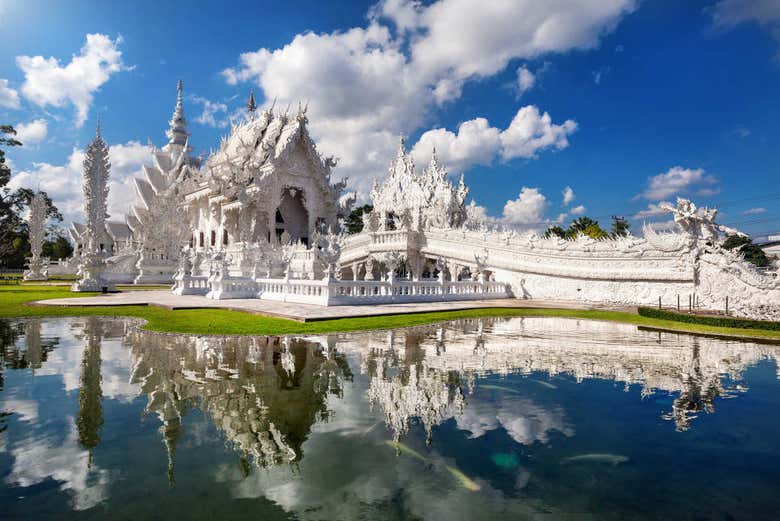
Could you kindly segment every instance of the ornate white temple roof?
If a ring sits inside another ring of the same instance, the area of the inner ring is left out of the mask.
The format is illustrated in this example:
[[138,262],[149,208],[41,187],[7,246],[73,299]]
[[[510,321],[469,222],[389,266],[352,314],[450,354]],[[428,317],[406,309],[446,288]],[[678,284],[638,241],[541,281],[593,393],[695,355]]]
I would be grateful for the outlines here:
[[179,247],[172,238],[177,237],[182,233],[175,233],[182,225],[179,218],[178,208],[181,202],[181,187],[183,183],[193,180],[197,175],[201,162],[199,158],[193,157],[182,104],[182,81],[177,83],[177,101],[166,134],[169,140],[167,144],[161,148],[154,148],[152,152],[152,164],[143,166],[143,177],[134,178],[137,201],[126,221],[128,227],[141,247],[157,249],[161,247],[173,250]]
[[132,232],[130,228],[127,224],[123,222],[107,221],[106,226],[107,231],[112,238],[116,241],[119,240],[124,241],[130,239],[132,236]]
[[[204,170],[205,180],[231,180],[257,183],[261,179],[250,179],[248,172],[260,170],[262,174],[268,173],[278,162],[287,158],[296,144],[302,145],[313,167],[322,174],[323,179],[329,179],[331,167],[336,163],[330,158],[322,158],[308,132],[305,107],[299,107],[296,117],[291,117],[286,113],[274,113],[273,108],[265,110],[255,117],[251,110],[248,118],[232,127],[229,135],[222,139],[219,149],[207,159]],[[251,98],[249,105],[254,102]]]
[[430,163],[421,173],[417,173],[413,159],[406,151],[403,138],[401,137],[397,156],[390,166],[387,175],[380,185],[375,181],[370,196],[376,213],[384,216],[392,214],[401,218],[405,213],[410,217],[414,226],[456,227],[464,223],[466,216],[465,200],[468,193],[462,174],[457,188],[449,181],[447,171],[439,163],[434,149]]

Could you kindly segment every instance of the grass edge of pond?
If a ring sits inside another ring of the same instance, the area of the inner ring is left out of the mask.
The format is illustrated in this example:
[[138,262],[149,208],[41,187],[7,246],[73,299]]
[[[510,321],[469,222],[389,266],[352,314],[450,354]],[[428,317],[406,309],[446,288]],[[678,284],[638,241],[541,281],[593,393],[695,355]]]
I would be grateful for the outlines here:
[[95,293],[72,293],[66,286],[27,285],[0,286],[0,318],[105,316],[110,317],[131,317],[146,320],[143,329],[156,332],[209,335],[274,335],[332,333],[399,328],[442,322],[450,320],[497,317],[553,317],[596,320],[630,324],[681,333],[708,334],[734,338],[767,340],[780,342],[780,331],[757,329],[752,330],[687,323],[641,316],[636,313],[621,311],[548,308],[491,308],[361,317],[304,322],[224,309],[196,309],[170,310],[155,306],[68,306],[31,306],[26,304],[37,300],[93,296]]

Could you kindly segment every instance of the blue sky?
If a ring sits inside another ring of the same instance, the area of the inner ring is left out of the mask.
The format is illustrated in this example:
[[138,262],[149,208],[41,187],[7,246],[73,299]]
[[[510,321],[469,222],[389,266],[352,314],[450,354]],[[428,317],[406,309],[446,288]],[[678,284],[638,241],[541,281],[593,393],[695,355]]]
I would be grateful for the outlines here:
[[322,152],[340,157],[335,176],[349,175],[351,188],[366,193],[373,177],[383,176],[402,132],[422,168],[434,144],[453,176],[464,172],[474,199],[496,218],[521,227],[537,227],[586,214],[606,222],[613,213],[633,217],[636,230],[643,221],[667,221],[654,208],[680,194],[721,208],[721,221],[757,235],[780,232],[778,145],[780,109],[780,0],[687,2],[603,0],[544,2],[525,0],[478,2],[467,0],[355,2],[182,2],[55,2],[0,0],[0,121],[20,127],[25,146],[10,153],[17,185],[40,186],[50,192],[69,218],[79,218],[80,163],[99,114],[104,136],[112,147],[113,177],[110,211],[115,219],[133,202],[131,178],[149,158],[148,140],[161,147],[174,102],[176,80],[183,79],[192,146],[205,155],[229,129],[229,119],[239,118],[251,86],[260,102],[278,98],[277,108],[308,101],[310,126]]

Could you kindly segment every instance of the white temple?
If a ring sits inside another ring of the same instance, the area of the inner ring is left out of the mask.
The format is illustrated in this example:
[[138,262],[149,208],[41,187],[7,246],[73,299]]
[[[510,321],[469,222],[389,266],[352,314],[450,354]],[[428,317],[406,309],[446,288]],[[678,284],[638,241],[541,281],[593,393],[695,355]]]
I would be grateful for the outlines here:
[[[715,209],[701,208],[682,198],[672,212],[679,231],[660,234],[645,226],[644,237],[628,236],[598,240],[583,236],[568,240],[488,227],[471,206],[464,204],[469,191],[462,177],[455,186],[434,154],[430,164],[419,172],[402,142],[385,178],[375,183],[370,195],[374,210],[364,217],[363,232],[345,237],[341,224],[355,200],[343,194],[347,181],[332,182],[335,159],[321,157],[309,133],[306,109],[300,106],[294,115],[269,108],[258,113],[253,94],[247,105],[247,118],[233,126],[216,151],[203,161],[191,155],[180,85],[166,145],[153,151],[151,165],[144,169],[144,178],[135,180],[139,199],[127,221],[129,235],[118,228],[98,242],[107,260],[102,276],[114,282],[174,282],[173,293],[204,295],[214,299],[255,298],[324,305],[501,298],[548,299],[621,304],[672,306],[690,301],[702,309],[723,309],[728,296],[730,311],[738,316],[780,319],[780,282],[776,268],[761,272],[736,253],[720,247],[725,233],[737,232],[715,224]],[[95,221],[82,229],[111,230],[113,224]]]

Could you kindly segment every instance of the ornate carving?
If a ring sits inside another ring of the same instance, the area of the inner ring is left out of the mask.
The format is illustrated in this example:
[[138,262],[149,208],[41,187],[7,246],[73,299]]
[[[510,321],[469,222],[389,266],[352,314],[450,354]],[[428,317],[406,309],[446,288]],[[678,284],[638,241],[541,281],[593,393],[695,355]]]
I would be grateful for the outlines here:
[[40,192],[36,192],[30,202],[30,211],[28,219],[28,225],[29,239],[31,251],[31,257],[28,261],[29,270],[24,275],[24,280],[44,280],[48,279],[46,271],[48,264],[47,260],[41,258],[42,248],[46,233],[46,227],[48,219],[48,207],[45,196]]
[[107,214],[107,200],[109,192],[108,178],[110,174],[109,151],[108,147],[102,139],[98,124],[95,137],[87,146],[85,158],[83,163],[84,173],[83,190],[84,194],[86,222],[85,229],[85,243],[79,268],[80,279],[71,286],[72,291],[114,291],[114,285],[102,278],[102,271],[105,266],[105,258],[106,252],[100,248],[100,244],[107,244],[105,222]]
[[447,172],[439,163],[434,149],[430,163],[419,175],[416,171],[414,162],[410,155],[406,152],[403,139],[401,139],[397,156],[390,166],[387,176],[380,186],[375,182],[370,195],[379,224],[379,228],[382,228],[388,216],[393,216],[396,229],[423,229],[431,227],[443,228],[460,227],[466,220],[466,212],[465,199],[469,193],[462,176],[457,189],[447,178]]

